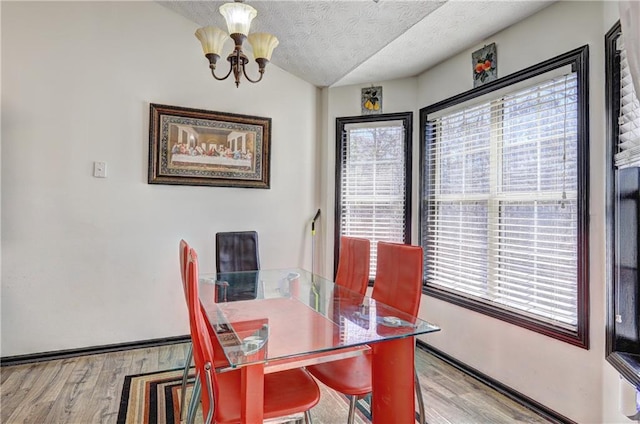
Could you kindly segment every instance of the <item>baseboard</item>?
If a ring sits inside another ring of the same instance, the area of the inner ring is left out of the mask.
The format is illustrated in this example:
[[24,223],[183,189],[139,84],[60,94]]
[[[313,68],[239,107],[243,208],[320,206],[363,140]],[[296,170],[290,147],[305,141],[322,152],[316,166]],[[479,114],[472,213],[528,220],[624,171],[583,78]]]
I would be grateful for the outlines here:
[[556,412],[523,394],[509,387],[473,368],[420,340],[417,340],[417,346],[426,352],[433,355],[459,370],[488,386],[514,401],[544,417],[554,423],[563,424],[576,424],[574,421]]
[[191,336],[179,336],[114,344],[95,346],[83,348],[53,351],[22,355],[0,357],[0,367],[8,366],[62,359],[81,356],[128,350],[133,349],[144,348],[188,342]]

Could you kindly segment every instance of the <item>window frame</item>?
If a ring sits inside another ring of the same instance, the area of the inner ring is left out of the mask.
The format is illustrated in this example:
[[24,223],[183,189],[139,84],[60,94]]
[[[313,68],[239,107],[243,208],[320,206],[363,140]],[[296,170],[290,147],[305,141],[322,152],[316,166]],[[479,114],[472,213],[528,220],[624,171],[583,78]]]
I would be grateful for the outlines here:
[[[342,181],[341,177],[342,173],[342,149],[343,135],[346,125],[351,124],[387,121],[402,121],[404,126],[405,148],[405,183],[404,194],[406,204],[404,214],[404,238],[403,242],[406,244],[411,244],[412,200],[412,162],[413,112],[402,112],[400,113],[393,113],[344,117],[337,117],[335,129],[336,133],[335,170],[334,180],[335,184],[334,237],[334,280],[337,272],[340,244],[341,229],[340,224],[341,220],[342,200],[341,196],[342,188]],[[369,283],[372,284],[373,280],[371,277]]]
[[425,275],[423,285],[423,293],[448,302],[536,332],[585,349],[589,349],[589,224],[589,177],[588,173],[589,155],[589,122],[588,105],[589,101],[588,44],[571,51],[496,80],[420,109],[420,189],[419,226],[420,242],[422,246],[427,229],[424,220],[426,204],[424,193],[428,192],[428,173],[426,169],[428,150],[426,144],[427,140],[428,116],[435,112],[473,99],[541,75],[558,68],[569,65],[576,71],[578,96],[577,113],[577,138],[578,142],[577,163],[577,188],[578,192],[577,205],[577,325],[575,331],[563,328],[484,302],[459,295],[427,284],[427,276]]
[[619,350],[616,333],[616,298],[618,282],[616,280],[616,266],[615,209],[617,193],[616,178],[616,170],[614,164],[614,154],[618,141],[618,113],[620,106],[620,56],[617,49],[616,43],[622,32],[620,20],[605,34],[605,107],[606,119],[605,190],[606,194],[605,219],[606,234],[605,238],[606,270],[606,291],[605,358],[617,371],[636,387],[640,387],[640,359],[635,355]]

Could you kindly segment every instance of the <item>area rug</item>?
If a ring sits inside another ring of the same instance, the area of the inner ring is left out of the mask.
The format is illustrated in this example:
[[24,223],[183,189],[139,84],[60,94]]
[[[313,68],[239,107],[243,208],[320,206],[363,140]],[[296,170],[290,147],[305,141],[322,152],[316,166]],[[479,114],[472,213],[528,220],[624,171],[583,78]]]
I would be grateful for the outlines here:
[[[117,424],[180,424],[180,406],[182,369],[125,376],[118,415]],[[320,384],[321,392],[321,402],[311,410],[314,424],[332,424],[336,422],[346,422],[348,411],[348,398]],[[370,412],[368,403],[365,399],[358,402],[358,408],[355,419],[357,423],[364,424],[370,422]],[[190,384],[187,389],[186,400],[190,399],[192,388]],[[196,419],[196,423],[202,423],[202,416],[199,410]],[[193,379],[193,375],[189,377]]]

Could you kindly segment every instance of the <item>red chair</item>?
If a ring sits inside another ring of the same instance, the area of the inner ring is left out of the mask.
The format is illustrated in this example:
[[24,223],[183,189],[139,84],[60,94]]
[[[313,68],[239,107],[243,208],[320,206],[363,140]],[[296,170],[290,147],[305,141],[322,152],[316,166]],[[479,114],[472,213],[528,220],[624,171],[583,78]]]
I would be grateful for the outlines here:
[[353,291],[364,295],[369,281],[370,255],[370,241],[367,239],[342,236],[341,239],[338,266],[335,282],[339,285]]
[[[193,345],[190,343],[185,362],[181,385],[180,418],[183,422],[186,409],[185,410],[186,402],[185,404],[189,371],[190,370],[193,357]],[[187,259],[190,248],[189,244],[184,239],[180,239],[179,248],[180,267],[183,289],[185,297],[185,301],[188,302],[188,298],[186,278],[187,270]],[[218,341],[215,337],[212,340],[217,359],[215,367],[223,366],[229,364]],[[194,391],[197,392],[197,387],[194,387]],[[207,319],[207,325],[210,325],[208,321]],[[211,330],[211,334],[213,334],[213,330]],[[190,409],[194,407],[191,405]]]
[[[194,351],[194,357],[201,389],[201,400],[204,423],[241,423],[241,370],[231,371],[217,374],[214,369],[214,351],[211,334],[206,319],[199,304],[198,281],[198,265],[196,252],[191,248],[187,263],[187,287],[190,325]],[[303,369],[298,368],[264,375],[264,420],[305,412],[305,421],[310,422],[309,410],[319,402],[320,396],[319,387],[310,375]]]
[[[181,386],[180,416],[180,421],[184,420],[186,393],[186,388],[188,380],[188,376],[192,361],[193,347],[192,343],[190,343],[189,348],[185,362]],[[187,302],[186,269],[188,252],[190,248],[187,242],[183,239],[181,239],[179,245],[179,253],[181,277],[185,299]]]
[[[376,300],[416,317],[419,309],[422,290],[423,264],[423,251],[421,247],[394,243],[378,242],[376,274],[372,297]],[[371,375],[372,359],[370,354],[366,354],[357,357],[306,367],[317,379],[329,387],[350,397],[350,405],[348,423],[353,423],[357,399],[366,395],[372,391],[372,379]],[[424,423],[425,417],[422,396],[419,383],[414,368],[416,394],[420,410],[420,420]]]
[[186,291],[186,272],[187,258],[190,247],[187,242],[183,239],[181,239],[179,245],[180,270],[184,293],[185,293],[185,301],[187,296]]

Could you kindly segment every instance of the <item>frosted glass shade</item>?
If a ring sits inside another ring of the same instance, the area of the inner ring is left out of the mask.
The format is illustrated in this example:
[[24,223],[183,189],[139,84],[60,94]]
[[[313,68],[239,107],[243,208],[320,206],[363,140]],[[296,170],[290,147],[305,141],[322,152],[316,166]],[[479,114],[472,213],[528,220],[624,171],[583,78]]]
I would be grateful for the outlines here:
[[230,34],[239,33],[247,36],[249,32],[251,21],[256,17],[257,13],[256,9],[244,3],[235,2],[233,3],[225,3],[218,9],[225,19],[227,24],[228,30]]
[[273,50],[278,46],[279,40],[274,36],[270,34],[266,33],[253,33],[248,36],[248,40],[251,45],[253,50],[254,59],[263,58],[270,61]]
[[220,56],[224,43],[228,39],[228,35],[223,31],[216,27],[210,26],[200,28],[195,32],[195,36],[200,40],[205,55],[212,53]]

